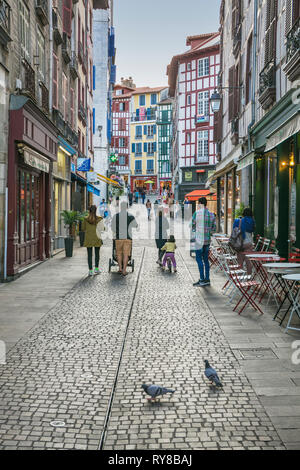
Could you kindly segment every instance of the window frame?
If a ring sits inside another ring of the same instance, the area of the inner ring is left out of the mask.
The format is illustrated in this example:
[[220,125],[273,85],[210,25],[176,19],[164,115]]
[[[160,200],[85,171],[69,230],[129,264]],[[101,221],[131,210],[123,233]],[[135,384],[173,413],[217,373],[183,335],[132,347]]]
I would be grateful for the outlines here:
[[[205,57],[198,60],[198,78],[205,77],[210,75],[210,59],[209,57]],[[201,64],[202,71],[201,75],[200,73],[200,66]],[[206,72],[208,73],[205,73]]]

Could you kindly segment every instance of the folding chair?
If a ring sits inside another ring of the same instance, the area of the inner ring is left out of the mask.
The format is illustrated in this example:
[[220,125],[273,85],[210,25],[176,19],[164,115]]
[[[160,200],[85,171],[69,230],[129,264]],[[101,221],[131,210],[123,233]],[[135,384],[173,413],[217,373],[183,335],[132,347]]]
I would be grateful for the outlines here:
[[243,280],[237,275],[232,272],[230,275],[234,284],[241,293],[241,297],[235,306],[233,310],[234,312],[244,299],[245,303],[238,312],[239,316],[249,303],[253,307],[255,311],[259,311],[262,315],[264,313],[257,304],[254,299],[256,291],[260,285],[257,281],[253,280]]

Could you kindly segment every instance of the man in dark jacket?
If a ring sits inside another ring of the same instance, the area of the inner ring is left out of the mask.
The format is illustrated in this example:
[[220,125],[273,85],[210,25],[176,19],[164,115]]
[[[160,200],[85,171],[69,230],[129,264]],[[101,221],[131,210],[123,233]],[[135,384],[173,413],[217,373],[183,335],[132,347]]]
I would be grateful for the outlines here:
[[159,207],[155,221],[155,237],[156,245],[158,249],[158,258],[157,263],[162,266],[162,259],[164,252],[160,249],[164,246],[168,239],[168,234],[169,224],[167,218],[164,216],[162,207]]
[[129,258],[131,254],[132,248],[132,229],[139,227],[133,215],[128,213],[128,205],[126,201],[122,201],[120,205],[120,212],[114,215],[111,226],[113,232],[116,245],[116,250],[117,258],[119,266],[119,273],[126,277],[127,274],[126,270]]

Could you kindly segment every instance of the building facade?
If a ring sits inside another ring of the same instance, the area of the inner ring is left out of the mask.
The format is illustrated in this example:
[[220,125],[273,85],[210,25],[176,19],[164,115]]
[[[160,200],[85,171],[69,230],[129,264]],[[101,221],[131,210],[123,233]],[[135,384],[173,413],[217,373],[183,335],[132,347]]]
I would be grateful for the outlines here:
[[299,219],[296,215],[300,208],[299,169],[299,132],[300,128],[299,115],[300,104],[299,95],[300,64],[299,53],[299,1],[253,0],[249,2],[241,1],[222,1],[220,14],[221,30],[221,68],[220,77],[222,104],[216,120],[215,138],[219,151],[220,160],[211,181],[218,191],[218,214],[219,228],[230,234],[235,211],[242,204],[253,208],[255,216],[257,233],[274,240],[281,255],[287,256],[293,244],[299,247],[300,233]]
[[134,191],[142,188],[148,191],[152,191],[157,192],[159,187],[158,174],[158,164],[157,160],[158,150],[157,129],[158,107],[158,102],[162,100],[167,91],[167,87],[159,87],[155,88],[143,87],[135,90],[132,94],[131,107],[132,111],[131,118],[131,190]]
[[169,98],[161,100],[158,104],[158,117],[157,121],[158,131],[158,168],[159,190],[160,194],[164,190],[171,190],[172,188],[171,157],[171,153],[172,147],[171,143],[172,139],[172,117],[173,113],[172,110],[173,100]]
[[219,42],[220,42],[219,33],[211,33],[188,37],[186,44],[191,47],[187,52],[173,57],[167,69],[171,97],[175,99],[174,110],[174,130],[172,146],[173,150],[172,166],[173,170],[173,187],[176,199],[183,200],[186,194],[194,190],[204,190],[207,178],[214,169],[216,162],[216,148],[213,137],[214,121],[214,116],[210,108],[210,97],[217,85],[220,65]]
[[131,112],[130,113],[132,92],[136,89],[131,77],[127,80],[121,79],[121,85],[115,85],[114,90],[112,109],[112,131],[111,154],[117,157],[117,161],[114,161],[114,157],[110,159],[109,166],[109,175],[116,173],[122,177],[126,186],[130,185],[130,134]]

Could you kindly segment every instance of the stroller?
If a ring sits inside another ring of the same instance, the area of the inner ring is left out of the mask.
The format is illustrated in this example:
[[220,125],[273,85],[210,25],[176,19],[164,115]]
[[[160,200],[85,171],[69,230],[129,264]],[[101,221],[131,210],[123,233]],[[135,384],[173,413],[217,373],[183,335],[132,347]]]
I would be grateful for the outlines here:
[[[115,266],[118,266],[116,251],[116,244],[114,239],[113,241],[112,254],[112,258],[109,258],[109,267],[108,271],[111,272],[111,268]],[[128,262],[127,267],[131,267],[132,271],[133,273],[134,271],[134,260],[132,257],[132,253],[131,251]]]

